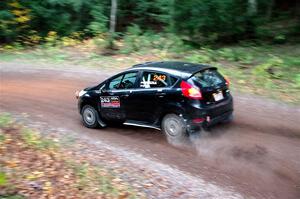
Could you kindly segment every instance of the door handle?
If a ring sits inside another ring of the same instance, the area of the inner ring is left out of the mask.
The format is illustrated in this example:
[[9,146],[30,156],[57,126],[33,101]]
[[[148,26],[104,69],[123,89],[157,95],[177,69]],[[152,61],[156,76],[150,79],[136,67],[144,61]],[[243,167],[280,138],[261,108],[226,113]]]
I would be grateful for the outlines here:
[[167,93],[156,93],[156,97],[157,96],[161,98],[167,95],[165,94]]
[[120,96],[123,98],[125,98],[129,97],[129,94],[125,94]]

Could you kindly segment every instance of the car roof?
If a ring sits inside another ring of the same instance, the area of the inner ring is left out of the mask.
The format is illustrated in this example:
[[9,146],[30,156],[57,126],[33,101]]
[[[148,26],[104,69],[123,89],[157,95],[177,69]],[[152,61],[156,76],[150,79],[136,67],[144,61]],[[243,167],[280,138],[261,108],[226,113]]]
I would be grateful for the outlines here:
[[167,73],[171,74],[175,76],[178,76],[184,79],[186,79],[190,77],[194,74],[202,70],[209,69],[207,68],[217,69],[214,67],[209,65],[203,64],[199,64],[186,62],[172,61],[161,61],[159,62],[146,62],[141,64],[133,65],[132,68],[127,69],[129,70],[133,70],[137,69],[142,70],[153,70]]

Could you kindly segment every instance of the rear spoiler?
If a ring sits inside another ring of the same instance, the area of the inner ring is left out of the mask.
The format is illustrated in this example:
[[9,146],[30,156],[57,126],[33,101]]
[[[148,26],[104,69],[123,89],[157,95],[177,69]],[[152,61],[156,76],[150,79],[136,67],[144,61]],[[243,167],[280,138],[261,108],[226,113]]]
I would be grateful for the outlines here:
[[188,79],[195,75],[197,73],[208,69],[217,70],[217,67],[212,66],[208,65],[205,65],[198,70],[193,73],[192,72],[192,76],[191,74]]

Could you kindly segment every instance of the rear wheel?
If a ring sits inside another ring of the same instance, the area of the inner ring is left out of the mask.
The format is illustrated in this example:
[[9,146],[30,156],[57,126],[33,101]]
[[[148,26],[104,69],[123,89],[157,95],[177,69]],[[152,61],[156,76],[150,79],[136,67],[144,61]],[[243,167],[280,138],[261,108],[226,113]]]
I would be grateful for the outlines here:
[[99,126],[98,122],[98,118],[99,116],[97,112],[94,108],[95,107],[93,107],[89,105],[85,105],[82,109],[81,113],[82,117],[83,124],[87,127],[90,128],[95,128]]
[[177,143],[185,141],[187,137],[187,134],[186,125],[183,119],[179,116],[175,114],[169,114],[165,116],[162,121],[162,130],[163,132],[166,136],[168,140],[168,141]]

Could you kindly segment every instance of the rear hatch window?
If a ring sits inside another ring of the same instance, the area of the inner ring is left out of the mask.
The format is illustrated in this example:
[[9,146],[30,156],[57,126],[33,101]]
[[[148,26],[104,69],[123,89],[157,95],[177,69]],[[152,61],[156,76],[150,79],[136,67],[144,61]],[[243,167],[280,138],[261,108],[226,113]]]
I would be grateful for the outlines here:
[[194,74],[192,78],[193,78],[193,80],[200,84],[200,87],[203,88],[214,88],[218,87],[223,84],[225,84],[225,80],[224,79],[217,71],[218,70],[205,70]]
[[216,102],[221,101],[227,97],[226,89],[227,90],[226,82],[223,76],[215,69],[208,69],[206,70],[197,72],[189,79],[192,79],[195,86],[199,87],[203,96],[204,101],[211,102]]

